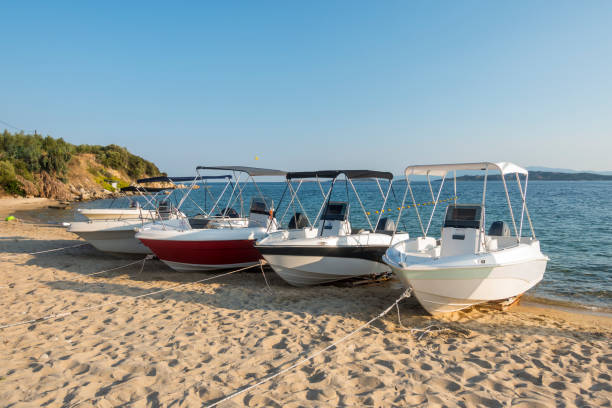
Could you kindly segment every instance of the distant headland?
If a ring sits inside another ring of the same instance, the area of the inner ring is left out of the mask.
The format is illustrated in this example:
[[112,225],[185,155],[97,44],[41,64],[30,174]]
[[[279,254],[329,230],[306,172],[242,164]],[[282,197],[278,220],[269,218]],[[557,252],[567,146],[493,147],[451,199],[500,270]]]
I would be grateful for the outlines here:
[[116,189],[129,185],[138,178],[161,175],[162,174],[155,164],[131,153],[125,148],[112,144],[107,146],[91,145],[74,145],[65,141],[61,138],[56,139],[50,136],[45,136],[20,133],[11,133],[6,130],[0,134],[0,195],[48,198],[73,201],[107,197],[112,195]]

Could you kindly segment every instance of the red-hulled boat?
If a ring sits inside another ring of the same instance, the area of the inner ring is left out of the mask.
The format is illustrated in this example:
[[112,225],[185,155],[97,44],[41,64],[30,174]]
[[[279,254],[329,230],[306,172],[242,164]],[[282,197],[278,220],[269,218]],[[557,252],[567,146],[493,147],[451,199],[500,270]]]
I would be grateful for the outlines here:
[[[202,270],[210,270],[241,267],[257,264],[262,257],[254,247],[255,241],[264,237],[270,232],[277,231],[277,222],[273,216],[274,210],[267,200],[262,196],[252,198],[247,227],[237,228],[229,226],[222,228],[198,229],[192,229],[187,221],[170,224],[161,222],[149,225],[139,230],[136,237],[145,245],[161,260],[172,268],[179,271]],[[254,183],[253,176],[282,176],[286,174],[282,171],[247,167],[225,167],[198,167],[198,169],[223,170],[246,173]]]

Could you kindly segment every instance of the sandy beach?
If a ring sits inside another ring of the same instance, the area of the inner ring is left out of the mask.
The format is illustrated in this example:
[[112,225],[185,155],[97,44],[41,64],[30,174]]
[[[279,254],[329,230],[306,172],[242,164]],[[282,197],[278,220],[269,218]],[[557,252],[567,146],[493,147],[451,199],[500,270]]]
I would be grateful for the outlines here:
[[[36,406],[95,407],[128,406],[208,406],[287,367],[348,334],[386,309],[404,290],[394,281],[352,287],[345,284],[293,289],[268,270],[269,289],[259,268],[211,279],[222,273],[177,273],[155,260],[111,256],[95,250],[61,227],[2,221],[0,225],[0,305],[3,311],[0,327],[69,312],[61,317],[0,329],[0,405],[8,407]],[[425,315],[414,298],[399,303],[400,323],[396,309],[344,342],[295,369],[238,396],[220,406],[484,406],[489,407],[610,406],[612,398],[612,318],[522,304],[503,312],[485,306],[439,318]],[[0,200],[2,219],[23,202]],[[85,275],[126,265],[132,265],[92,276]],[[34,201],[27,208],[47,205],[43,200]],[[65,247],[69,249],[35,254],[30,253]]]

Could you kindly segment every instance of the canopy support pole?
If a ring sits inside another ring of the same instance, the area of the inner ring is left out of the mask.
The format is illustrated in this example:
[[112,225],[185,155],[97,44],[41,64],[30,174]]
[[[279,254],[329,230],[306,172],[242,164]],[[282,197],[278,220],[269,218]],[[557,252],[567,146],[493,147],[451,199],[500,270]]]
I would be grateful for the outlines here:
[[502,172],[501,176],[503,183],[504,188],[506,197],[509,208],[512,221],[515,234],[518,243],[520,243],[520,237],[519,237],[515,219],[510,199],[504,174]]
[[[348,178],[346,179],[349,181],[358,201],[362,209],[370,227],[372,232],[376,231],[375,230],[372,225],[372,224],[367,214],[367,212],[356,190],[352,181]],[[383,196],[384,200],[383,205],[383,209],[386,202],[386,197]],[[376,225],[378,225],[378,222],[382,213],[379,213],[379,218]]]
[[431,214],[427,225],[426,234],[427,234],[431,224],[437,205],[440,196],[445,180],[446,174],[442,177],[441,183],[436,198],[434,198],[434,206],[431,212]]
[[[194,178],[190,187],[186,194],[184,196],[179,203],[178,202],[177,208],[180,208],[189,195],[190,193],[197,181],[197,178]],[[199,177],[199,174],[198,175]]]
[[395,227],[391,241],[393,244],[393,240],[397,231],[403,210],[405,205],[405,201],[408,193],[409,187],[408,189],[409,184],[409,180],[407,179],[406,178],[407,186],[407,187],[404,193],[402,201],[400,207]]
[[214,211],[227,190],[228,187],[233,184],[232,181],[232,179],[230,178],[224,187],[222,191],[213,205],[209,212],[209,214],[213,214]]
[[431,183],[430,176],[428,172],[427,177],[428,186],[431,194],[432,201],[433,200],[435,200],[435,198],[433,190]]
[[485,170],[484,183],[483,188],[482,201],[481,208],[482,206],[481,220],[481,224],[479,232],[479,238],[478,253],[482,252],[483,242],[486,242],[484,238],[485,233],[486,217],[486,192],[488,176],[488,166]]
[[319,210],[315,219],[315,225],[319,220],[320,216],[322,215],[323,209],[327,207],[327,204],[331,195],[332,190],[335,183],[336,179],[333,179],[332,181],[329,189],[323,200],[323,204]]
[[417,216],[424,238],[425,236],[426,238],[427,234],[423,226],[422,220],[420,215],[416,201],[413,192],[411,188],[410,182],[407,178],[408,187],[412,200]]
[[[299,183],[296,189],[295,190],[294,197],[298,204],[300,208],[303,212],[310,226],[312,227],[312,224],[311,224],[306,211],[303,206],[299,198],[298,193],[300,189],[303,182],[303,178]],[[290,187],[291,190],[294,190],[292,189],[294,188]]]
[[[521,185],[520,178],[518,173],[516,173],[517,180],[519,185],[519,190],[520,188],[523,204],[523,210],[527,217],[531,232],[532,238],[534,239],[536,238],[534,229],[526,203],[526,195],[528,180],[528,175],[526,175],[524,192]],[[521,214],[521,236],[522,234],[523,214]]]
[[[336,181],[336,179],[334,178],[330,187],[328,194],[327,201],[324,202],[323,207],[321,207],[320,214],[323,210],[324,207],[325,211],[325,212],[321,214],[324,218],[327,213],[328,205],[331,198],[331,193],[334,185]],[[325,219],[323,219],[323,221],[319,235],[320,236],[322,236],[325,228]]]

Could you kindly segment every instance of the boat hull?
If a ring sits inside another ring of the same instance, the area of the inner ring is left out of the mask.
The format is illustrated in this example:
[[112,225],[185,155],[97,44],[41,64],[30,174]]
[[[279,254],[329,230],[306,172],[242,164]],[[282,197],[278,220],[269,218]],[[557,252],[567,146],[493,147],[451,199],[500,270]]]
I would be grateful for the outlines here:
[[187,222],[182,225],[174,226],[166,224],[161,224],[146,226],[137,233],[136,237],[154,253],[161,260],[174,269],[180,271],[211,270],[224,269],[258,264],[262,255],[253,247],[256,240],[264,237],[267,233],[265,228],[257,227],[210,229],[195,230],[189,228]]
[[155,210],[147,210],[135,208],[114,208],[92,209],[78,209],[77,212],[91,220],[110,220],[125,219],[129,220],[152,219],[155,215]]
[[68,231],[76,234],[85,240],[97,249],[104,252],[135,254],[152,254],[151,250],[141,243],[135,236],[136,232],[134,228],[140,226],[141,222],[137,220],[133,222],[124,221],[120,222],[80,222],[71,223]]
[[157,257],[173,269],[180,271],[213,270],[247,266],[257,264],[261,258],[260,254],[253,246],[254,240],[247,239],[237,240],[207,240],[197,241],[175,240],[161,240],[140,238],[143,244],[152,250]]
[[394,272],[406,287],[411,287],[416,298],[426,311],[433,315],[458,311],[479,304],[491,301],[497,301],[515,297],[527,291],[540,282],[546,269],[547,259],[543,258],[513,264],[437,269],[437,270],[413,268],[409,269],[399,268],[391,265]]
[[365,246],[357,247],[341,247],[281,246],[277,245],[265,246],[258,245],[257,248],[268,263],[279,276],[288,283],[294,286],[306,286],[327,283],[362,276],[383,274],[392,271],[389,267],[381,262],[382,257],[388,246],[370,247]]

